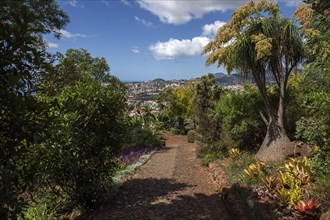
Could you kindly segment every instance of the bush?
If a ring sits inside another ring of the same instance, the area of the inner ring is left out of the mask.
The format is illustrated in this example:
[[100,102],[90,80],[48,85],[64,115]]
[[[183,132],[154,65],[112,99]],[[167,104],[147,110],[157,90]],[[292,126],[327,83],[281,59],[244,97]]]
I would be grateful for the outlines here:
[[187,134],[187,139],[188,143],[194,143],[195,141],[195,131],[193,130],[189,130]]
[[209,163],[219,159],[223,159],[224,157],[224,155],[219,152],[210,152],[206,154],[202,157],[201,161],[202,163],[202,165],[207,166]]
[[235,161],[234,163],[230,163],[228,167],[225,167],[225,169],[228,173],[229,174],[228,179],[229,183],[233,185],[236,184],[241,184],[246,185],[255,184],[256,182],[260,183],[262,181],[259,178],[247,179],[245,174],[244,171],[250,164],[255,163],[255,157],[254,153],[246,152],[245,152],[240,155],[240,159]]
[[257,90],[246,84],[243,92],[235,92],[229,91],[222,95],[218,101],[215,109],[213,114],[215,118],[221,126],[220,140],[226,151],[230,147],[237,145],[241,148],[244,148],[249,150],[253,150],[253,146],[261,143],[264,136],[264,124],[261,119],[258,113],[255,109],[262,105],[261,99],[259,94]]
[[312,193],[312,195],[316,197],[322,205],[323,206],[321,206],[324,211],[328,211],[330,208],[330,199],[329,201],[330,195],[330,176],[329,174],[324,176],[319,176],[315,178],[315,182],[313,186]]
[[134,147],[141,147],[152,148],[161,147],[162,145],[162,143],[159,137],[156,135],[154,133],[151,129],[147,128],[143,128],[135,126],[136,127],[131,127],[131,130],[129,136],[130,136],[129,139],[130,139],[129,144],[130,145]]
[[33,202],[29,202],[31,203],[25,208],[24,209],[20,215],[18,215],[18,220],[53,220],[58,219],[60,210],[62,208],[63,202],[64,201],[60,201],[55,197],[49,194],[47,191],[40,189],[36,194]]
[[50,193],[60,194],[63,197],[67,197],[68,203],[71,207],[90,208],[94,208],[100,205],[107,199],[108,191],[111,187],[113,174],[116,172],[118,164],[113,158],[120,153],[126,133],[126,109],[124,93],[120,92],[122,84],[110,84],[104,86],[92,81],[85,81],[65,89],[57,96],[52,101],[56,103],[51,110],[51,115],[57,117],[55,122],[51,131],[51,137],[44,143],[37,145],[28,154],[35,159],[31,167],[36,167],[36,170],[40,186],[47,184],[45,187],[60,187],[61,190],[50,190]]
[[210,151],[209,147],[205,144],[198,142],[198,144],[196,148],[195,153],[198,158],[201,158],[209,152],[210,152]]

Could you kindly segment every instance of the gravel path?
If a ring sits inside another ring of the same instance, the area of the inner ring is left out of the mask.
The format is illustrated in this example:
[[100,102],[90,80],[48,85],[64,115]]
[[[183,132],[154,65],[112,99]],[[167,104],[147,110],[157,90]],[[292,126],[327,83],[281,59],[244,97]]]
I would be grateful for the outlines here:
[[145,219],[160,220],[189,219],[221,219],[225,220],[230,219],[229,215],[225,209],[218,193],[215,192],[216,186],[209,175],[206,169],[201,166],[194,153],[194,145],[187,143],[185,136],[171,135],[166,136],[166,146],[154,154],[151,159],[123,184],[108,206],[88,217],[87,219],[95,220],[104,219],[124,219],[130,220]]

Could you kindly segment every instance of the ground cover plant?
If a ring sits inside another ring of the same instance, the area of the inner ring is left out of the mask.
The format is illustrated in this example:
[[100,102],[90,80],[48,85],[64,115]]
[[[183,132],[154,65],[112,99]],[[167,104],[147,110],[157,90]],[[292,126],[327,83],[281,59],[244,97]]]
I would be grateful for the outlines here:
[[128,148],[124,150],[119,158],[119,160],[123,163],[127,165],[130,165],[136,163],[139,159],[142,156],[150,153],[152,150],[151,148],[141,147],[136,147],[134,148]]

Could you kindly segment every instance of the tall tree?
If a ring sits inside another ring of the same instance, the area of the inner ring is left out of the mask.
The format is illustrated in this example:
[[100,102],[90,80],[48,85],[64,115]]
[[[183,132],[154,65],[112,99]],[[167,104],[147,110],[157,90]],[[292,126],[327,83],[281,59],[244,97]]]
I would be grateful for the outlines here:
[[188,118],[191,110],[193,93],[194,93],[194,88],[193,84],[189,84],[182,87],[171,88],[164,91],[160,96],[158,102],[159,100],[160,105],[164,105],[165,109],[165,113],[172,121],[173,122],[178,124],[178,128],[183,131],[184,129],[184,120]]
[[213,148],[214,143],[218,144],[217,142],[220,136],[220,124],[217,120],[216,121],[211,113],[215,108],[216,101],[219,100],[221,94],[223,93],[222,88],[215,85],[215,76],[209,73],[208,75],[202,76],[200,81],[195,87],[195,93],[194,97],[192,101],[192,109],[191,111],[192,117],[197,126],[196,130],[199,134],[198,141],[201,145],[200,148],[201,152],[197,152],[197,155],[200,156]]
[[49,72],[43,75],[43,77],[41,80],[43,84],[41,88],[42,92],[50,95],[54,95],[66,87],[71,87],[80,82],[91,80],[101,83],[107,84],[114,78],[110,76],[110,69],[104,57],[92,57],[90,53],[85,49],[79,48],[81,49],[68,49],[65,54],[58,53],[57,56],[58,63],[55,67],[55,71]]
[[24,163],[26,150],[32,145],[30,144],[40,138],[40,133],[44,133],[47,122],[47,109],[36,100],[35,95],[36,84],[40,76],[49,71],[52,67],[52,58],[46,51],[46,42],[44,42],[42,35],[52,33],[59,36],[54,30],[62,29],[68,21],[68,17],[58,6],[54,0],[21,0],[19,1],[7,0],[0,1],[0,118],[0,219],[15,219],[15,215],[22,207],[23,200],[17,197],[31,187],[32,178],[30,174],[26,172],[28,164]]
[[[313,63],[320,66],[324,68],[329,68],[330,64],[330,7],[330,2],[326,0],[306,0],[307,4],[300,5],[296,10],[295,15],[300,22],[304,35],[306,41],[306,45],[308,49],[308,63]],[[327,71],[326,69],[323,71]]]
[[[267,133],[261,146],[256,156],[258,160],[266,161],[282,159],[292,152],[290,141],[285,131],[284,124],[285,104],[286,90],[288,79],[292,71],[302,59],[304,53],[301,35],[293,20],[283,18],[279,13],[279,9],[278,4],[270,1],[260,0],[257,4],[250,0],[247,4],[235,10],[229,22],[220,28],[214,40],[208,43],[204,49],[203,54],[209,54],[206,63],[208,65],[218,62],[218,66],[224,65],[229,73],[234,69],[241,71],[244,74],[248,74],[252,75],[258,88],[264,103],[264,112],[260,111],[260,114],[267,127]],[[267,92],[266,76],[269,71],[274,78],[279,92],[279,102],[276,110],[272,110]]]

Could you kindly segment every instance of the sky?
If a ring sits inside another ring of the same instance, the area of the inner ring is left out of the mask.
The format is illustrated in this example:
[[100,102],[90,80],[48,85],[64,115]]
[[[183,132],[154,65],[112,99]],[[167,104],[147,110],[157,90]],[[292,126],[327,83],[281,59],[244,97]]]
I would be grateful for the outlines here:
[[[57,0],[59,7],[69,15],[70,21],[63,30],[59,30],[63,36],[59,40],[50,35],[44,36],[48,44],[48,51],[52,53],[59,52],[64,53],[71,48],[77,49],[82,48],[87,49],[93,57],[104,57],[109,64],[111,74],[123,81],[144,81],[159,78],[168,80],[175,79],[189,79],[202,76],[208,73],[226,72],[223,67],[217,68],[216,65],[205,66],[206,56],[200,55],[203,48],[209,41],[213,39],[219,27],[229,21],[231,15],[236,8],[248,1],[244,0]],[[290,17],[302,0],[279,0],[281,11],[285,17]]]

